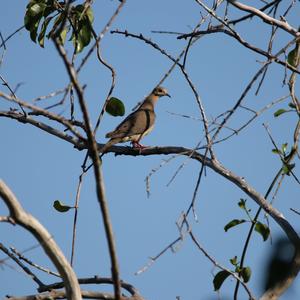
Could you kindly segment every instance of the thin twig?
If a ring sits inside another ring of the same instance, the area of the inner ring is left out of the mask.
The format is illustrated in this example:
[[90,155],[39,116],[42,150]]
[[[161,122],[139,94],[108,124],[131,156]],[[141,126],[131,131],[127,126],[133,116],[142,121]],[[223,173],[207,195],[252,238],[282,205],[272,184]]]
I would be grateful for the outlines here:
[[46,273],[57,277],[62,277],[59,274],[39,265],[38,265],[30,260],[21,253],[14,247],[10,247],[10,249],[13,253],[17,255],[20,260],[23,260],[30,265]]
[[34,273],[19,260],[14,253],[10,252],[8,248],[6,248],[1,242],[0,244],[0,250],[10,257],[13,261],[19,265],[27,275],[32,278],[32,280],[36,282],[39,287],[43,287],[44,285],[44,284]]

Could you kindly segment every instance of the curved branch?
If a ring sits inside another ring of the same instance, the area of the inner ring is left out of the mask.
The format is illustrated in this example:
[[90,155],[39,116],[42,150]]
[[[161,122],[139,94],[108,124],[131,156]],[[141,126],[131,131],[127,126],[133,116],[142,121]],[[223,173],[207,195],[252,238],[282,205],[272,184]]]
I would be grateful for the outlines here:
[[77,299],[81,299],[80,287],[78,283],[77,278],[74,272],[69,263],[60,249],[50,234],[37,219],[32,216],[26,212],[18,201],[16,197],[5,183],[0,179],[0,196],[4,201],[8,208],[10,212],[10,216],[15,222],[17,224],[23,227],[35,236],[46,253],[61,275],[65,284],[67,299],[72,300]]

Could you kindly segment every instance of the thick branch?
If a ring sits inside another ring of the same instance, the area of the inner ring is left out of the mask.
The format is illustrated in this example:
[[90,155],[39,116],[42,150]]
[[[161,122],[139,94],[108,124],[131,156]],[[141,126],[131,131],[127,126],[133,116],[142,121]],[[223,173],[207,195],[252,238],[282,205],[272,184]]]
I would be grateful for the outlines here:
[[17,224],[23,227],[35,236],[46,253],[56,267],[62,277],[65,284],[67,299],[72,300],[76,299],[81,299],[81,295],[80,288],[78,283],[77,278],[73,270],[62,252],[52,237],[49,233],[38,220],[26,212],[25,212],[23,208],[15,196],[5,183],[0,179],[0,196],[4,201],[8,208],[10,212],[10,216],[15,222]]

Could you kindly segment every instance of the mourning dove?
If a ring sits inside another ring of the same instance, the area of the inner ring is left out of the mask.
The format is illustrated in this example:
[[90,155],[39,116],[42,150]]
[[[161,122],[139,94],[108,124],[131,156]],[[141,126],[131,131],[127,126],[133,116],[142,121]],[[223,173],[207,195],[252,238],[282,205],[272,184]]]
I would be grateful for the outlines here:
[[160,97],[165,96],[171,97],[165,88],[159,86],[154,89],[149,96],[147,96],[140,106],[134,112],[129,115],[117,126],[115,130],[106,134],[106,138],[111,138],[102,148],[101,153],[102,151],[101,158],[112,145],[123,142],[131,141],[133,147],[140,149],[146,148],[138,142],[146,135],[151,132],[154,126],[155,118],[156,116],[154,111],[154,107],[157,101]]

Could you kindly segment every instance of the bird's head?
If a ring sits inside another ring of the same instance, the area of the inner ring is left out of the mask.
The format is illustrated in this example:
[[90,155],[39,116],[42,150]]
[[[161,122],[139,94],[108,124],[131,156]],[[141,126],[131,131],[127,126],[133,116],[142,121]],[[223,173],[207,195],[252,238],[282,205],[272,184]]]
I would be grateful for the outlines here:
[[152,93],[156,96],[160,97],[165,96],[171,97],[168,93],[167,89],[163,87],[159,86],[155,88]]

